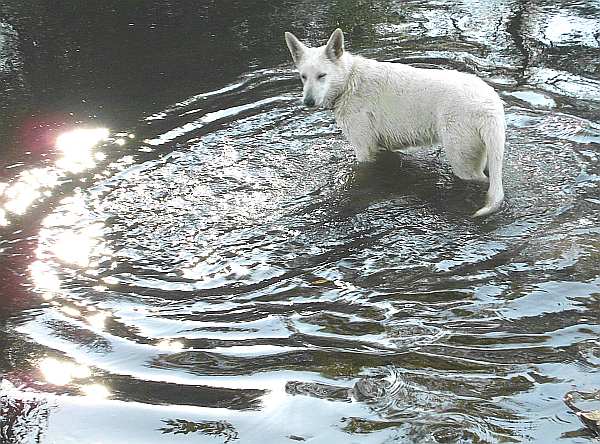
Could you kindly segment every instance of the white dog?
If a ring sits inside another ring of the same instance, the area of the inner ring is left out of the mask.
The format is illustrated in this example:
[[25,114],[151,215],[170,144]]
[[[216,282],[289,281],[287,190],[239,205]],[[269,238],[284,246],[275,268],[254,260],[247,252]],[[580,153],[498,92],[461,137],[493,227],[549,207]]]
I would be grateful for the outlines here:
[[[489,183],[485,206],[474,213],[474,217],[486,216],[498,210],[503,200],[502,170],[505,136],[505,122],[502,101],[493,89],[476,76],[451,70],[421,69],[397,63],[378,62],[345,52],[343,32],[336,28],[325,46],[315,48],[307,47],[291,33],[285,33],[286,41],[303,83],[303,101],[306,106],[333,109],[337,123],[354,148],[359,162],[373,161],[379,150],[397,150],[439,143],[443,146],[454,173],[461,179]],[[487,169],[489,178],[483,173]]]

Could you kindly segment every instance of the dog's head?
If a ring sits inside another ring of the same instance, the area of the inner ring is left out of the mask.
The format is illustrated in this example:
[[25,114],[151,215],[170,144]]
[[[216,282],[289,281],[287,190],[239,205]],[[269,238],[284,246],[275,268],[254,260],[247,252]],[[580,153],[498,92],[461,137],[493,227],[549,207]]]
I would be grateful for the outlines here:
[[345,86],[348,74],[348,65],[344,47],[344,37],[342,31],[338,28],[331,35],[326,45],[316,48],[312,48],[305,45],[291,33],[285,32],[286,42],[303,83],[303,102],[306,106],[311,108],[315,107],[332,108],[336,100]]

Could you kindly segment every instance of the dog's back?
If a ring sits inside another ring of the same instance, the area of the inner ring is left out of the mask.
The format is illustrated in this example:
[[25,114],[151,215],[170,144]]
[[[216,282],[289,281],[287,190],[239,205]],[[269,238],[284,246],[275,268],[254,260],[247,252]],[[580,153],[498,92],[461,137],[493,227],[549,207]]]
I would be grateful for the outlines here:
[[379,134],[377,136],[384,149],[400,149],[411,146],[427,145],[441,141],[440,135],[449,125],[456,124],[466,129],[483,125],[486,120],[497,118],[504,122],[504,113],[501,100],[492,88],[476,76],[456,71],[432,69],[423,69],[397,63],[379,62],[353,55],[354,62],[348,88],[339,99],[335,111],[338,122],[342,127],[352,124],[357,113],[368,113],[371,129]]

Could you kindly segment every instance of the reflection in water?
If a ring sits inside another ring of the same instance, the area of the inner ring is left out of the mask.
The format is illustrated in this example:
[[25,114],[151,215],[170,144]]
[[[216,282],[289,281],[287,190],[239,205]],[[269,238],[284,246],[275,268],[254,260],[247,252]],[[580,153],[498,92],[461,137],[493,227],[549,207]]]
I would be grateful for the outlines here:
[[11,183],[0,185],[0,226],[7,226],[10,222],[7,217],[7,213],[22,216],[32,204],[52,195],[52,190],[64,179],[64,175],[70,173],[80,173],[95,166],[95,162],[104,160],[107,156],[101,152],[93,153],[93,148],[101,142],[107,140],[109,133],[107,128],[91,128],[85,129],[81,128],[66,132],[56,138],[56,148],[60,151],[61,155],[56,161],[54,166],[42,168],[34,168],[22,171]]
[[4,189],[3,196],[5,200],[4,207],[6,211],[18,215],[23,215],[30,205],[35,201],[44,195],[49,196],[50,190],[57,185],[59,176],[58,172],[41,168],[35,168],[30,170],[26,170],[21,173],[16,181]]
[[183,350],[184,346],[184,344],[180,341],[174,341],[165,339],[157,343],[156,345],[158,348],[166,350],[175,352]]
[[55,293],[60,289],[60,279],[57,274],[55,269],[46,262],[39,260],[32,263],[29,268],[32,280],[36,289],[44,295],[44,298],[48,300],[53,298]]
[[97,329],[102,330],[105,328],[105,324],[107,319],[109,316],[108,314],[103,312],[99,312],[99,313],[94,314],[87,317],[86,319],[90,325]]
[[0,442],[4,444],[23,443],[40,443],[43,435],[48,425],[48,417],[50,413],[50,407],[48,401],[41,396],[36,396],[35,394],[21,391],[6,379],[0,379]]
[[91,376],[91,372],[89,368],[85,366],[77,365],[73,363],[52,358],[45,358],[39,362],[38,366],[44,378],[48,383],[61,386],[69,384],[75,379],[83,379]]
[[[355,51],[378,57],[476,72],[491,82],[506,102],[508,132],[506,171],[507,209],[484,222],[468,219],[483,191],[457,181],[434,151],[412,156],[387,155],[376,165],[359,167],[327,111],[306,112],[295,104],[301,87],[287,60],[285,44],[273,38],[266,46],[282,56],[231,81],[220,79],[209,92],[194,80],[189,100],[177,84],[175,106],[139,111],[139,127],[109,135],[103,128],[78,129],[57,139],[60,166],[19,171],[0,190],[5,220],[24,212],[50,191],[52,204],[29,241],[35,244],[27,282],[46,300],[34,309],[7,321],[6,373],[27,382],[60,405],[50,428],[48,441],[124,441],[110,433],[127,433],[128,442],[160,443],[164,432],[204,442],[235,440],[248,443],[297,441],[380,444],[384,442],[577,442],[579,424],[559,400],[575,384],[587,392],[596,389],[600,357],[598,306],[599,132],[594,110],[600,106],[600,84],[595,67],[600,10],[574,3],[558,8],[530,2],[399,2],[383,0],[368,12],[362,2],[296,3],[292,13],[318,11],[351,29],[349,44]],[[232,35],[264,43],[251,22],[243,22]],[[319,27],[290,25],[306,32],[316,42]]]
[[85,396],[94,400],[105,399],[111,396],[109,389],[105,386],[101,384],[91,384],[89,385],[85,385],[81,387],[81,391]]
[[204,435],[215,437],[220,437],[224,439],[223,444],[229,443],[238,439],[238,433],[232,425],[226,421],[202,421],[194,422],[181,419],[162,420],[166,424],[158,430],[165,434],[169,433],[176,434],[182,434],[186,435],[192,433],[197,433]]
[[59,259],[67,263],[82,267],[86,267],[90,265],[90,259],[93,253],[97,250],[100,243],[98,239],[102,232],[103,224],[93,224],[80,232],[64,231],[58,236],[52,249],[52,253]]
[[94,129],[76,129],[65,133],[59,136],[56,141],[56,146],[62,153],[63,157],[56,162],[57,166],[73,173],[79,173],[95,166],[95,156],[99,155],[99,160],[103,159],[102,153],[93,154],[92,149],[99,143],[107,139],[109,134],[108,128],[96,128]]

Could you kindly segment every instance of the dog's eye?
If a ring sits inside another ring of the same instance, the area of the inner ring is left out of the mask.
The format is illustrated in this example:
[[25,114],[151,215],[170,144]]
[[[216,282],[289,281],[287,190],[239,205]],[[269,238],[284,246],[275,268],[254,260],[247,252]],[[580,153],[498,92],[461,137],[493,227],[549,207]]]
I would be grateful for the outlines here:
[[301,75],[302,80],[306,80],[307,76],[306,78],[306,75]]
[[319,79],[319,80],[324,78],[326,75],[325,73],[320,73],[322,74],[319,74],[317,78]]

